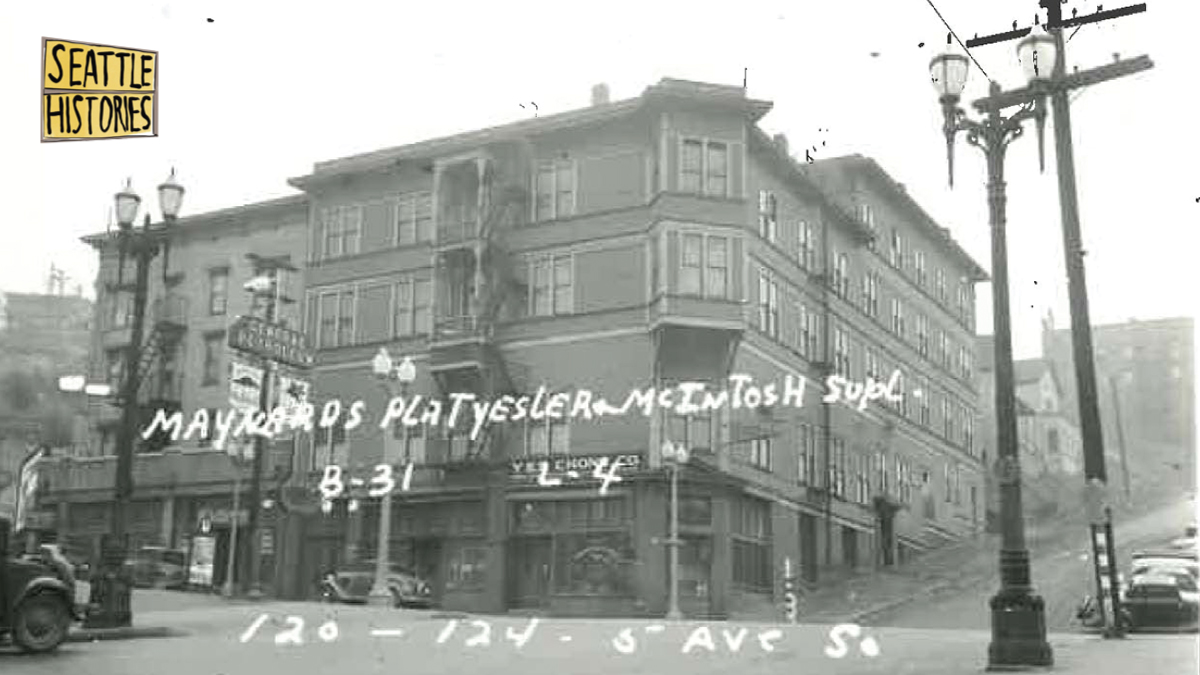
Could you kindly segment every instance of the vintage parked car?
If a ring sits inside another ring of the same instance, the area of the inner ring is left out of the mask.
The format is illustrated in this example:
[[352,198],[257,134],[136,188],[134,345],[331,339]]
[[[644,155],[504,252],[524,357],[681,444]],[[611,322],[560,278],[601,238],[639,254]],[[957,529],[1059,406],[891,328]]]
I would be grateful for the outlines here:
[[186,567],[186,552],[155,546],[143,546],[125,564],[132,572],[135,586],[139,588],[159,588],[176,589],[186,586],[188,579]]
[[[325,575],[319,583],[322,601],[349,604],[366,604],[374,581],[375,567],[373,562],[368,561],[345,566]],[[428,608],[433,606],[434,602],[429,584],[411,572],[393,564],[389,568],[388,587],[392,597],[392,607]]]
[[1133,629],[1162,628],[1187,628],[1195,631],[1200,610],[1200,593],[1195,579],[1186,571],[1167,568],[1155,568],[1144,574],[1135,576],[1131,579],[1122,601]]
[[23,650],[31,652],[48,652],[57,648],[67,637],[72,623],[84,619],[83,608],[75,602],[75,580],[71,573],[70,566],[46,561],[43,555],[20,555],[11,550],[11,522],[0,518],[0,639],[8,637]]

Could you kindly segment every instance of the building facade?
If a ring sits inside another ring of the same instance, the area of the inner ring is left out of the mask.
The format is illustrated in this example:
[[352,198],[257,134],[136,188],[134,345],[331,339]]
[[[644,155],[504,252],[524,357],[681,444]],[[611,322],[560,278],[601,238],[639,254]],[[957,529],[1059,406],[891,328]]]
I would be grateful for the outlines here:
[[[1107,473],[1111,485],[1122,487],[1122,438],[1129,473],[1134,487],[1140,482],[1145,489],[1194,489],[1196,442],[1194,346],[1194,322],[1190,317],[1139,321],[1095,326],[1092,331],[1100,409],[1103,426]],[[1073,353],[1069,329],[1056,329],[1053,316],[1049,314],[1043,322],[1042,343],[1043,357],[1053,363],[1058,377],[1063,385],[1071,414],[1078,419]]]
[[[306,201],[302,195],[177,219],[172,229],[168,252],[155,258],[150,268],[139,396],[141,429],[148,425],[156,410],[183,411],[189,421],[194,410],[226,411],[230,408],[230,364],[236,357],[227,347],[227,328],[236,315],[261,312],[241,286],[258,272],[246,255],[287,256],[299,267],[305,259]],[[245,509],[232,513],[235,467],[224,449],[218,450],[198,432],[187,439],[174,442],[160,435],[137,441],[134,465],[134,496],[127,527],[133,547],[160,546],[190,554],[202,520],[211,525],[209,533],[218,560],[227,555],[231,518],[245,519]],[[99,536],[111,530],[116,444],[120,411],[106,399],[87,397],[90,440],[71,457],[42,460],[50,488],[40,501],[53,513],[58,535],[84,556],[98,552]],[[84,237],[100,256],[90,353],[89,382],[110,384],[117,392],[125,372],[132,325],[134,261],[127,257],[122,271],[114,232]],[[291,444],[280,439],[273,447],[266,475],[274,476],[291,462]],[[300,304],[283,302],[277,312],[284,324],[299,326]],[[299,293],[299,274],[281,278],[281,290],[295,298]],[[224,578],[224,565],[216,565],[209,583],[220,585]]]
[[[1025,514],[1034,519],[1082,509],[1081,492],[1084,484],[1081,433],[1068,408],[1062,385],[1052,363],[1044,359],[1027,359],[1014,362],[1017,403],[1017,432],[1022,473],[1022,501]],[[994,401],[995,389],[993,343],[990,335],[979,338],[977,382],[981,402]],[[997,457],[994,406],[981,405],[981,454],[985,467],[992,467]],[[999,512],[999,492],[994,473],[988,470],[986,483],[988,523],[994,525]]]
[[[983,503],[972,360],[975,283],[984,273],[875,161],[857,156],[803,166],[756,124],[772,107],[734,87],[664,79],[634,99],[610,102],[602,85],[589,108],[327,162],[291,182],[306,193],[310,209],[304,326],[319,351],[313,381],[316,408],[332,400],[377,402],[397,392],[372,377],[371,360],[380,348],[414,359],[418,377],[403,393],[439,399],[466,392],[485,398],[586,388],[611,401],[622,401],[630,390],[696,381],[720,388],[741,373],[763,383],[804,376],[809,383],[808,405],[683,415],[660,409],[644,414],[506,423],[472,441],[468,414],[454,430],[437,425],[382,430],[370,423],[315,431],[305,454],[312,486],[329,464],[361,477],[379,463],[416,465],[411,486],[392,501],[390,556],[432,581],[443,607],[479,611],[536,610],[559,614],[662,614],[666,604],[668,489],[659,449],[665,441],[686,444],[693,456],[681,474],[681,593],[684,612],[699,617],[775,612],[787,567],[811,582],[855,568],[885,564],[982,527]],[[330,513],[293,508],[280,554],[292,578],[281,580],[279,592],[300,597],[325,568],[377,555],[380,499],[338,503]],[[819,403],[826,376],[887,382],[897,370],[897,400],[862,410]],[[624,458],[623,480],[602,494],[587,480],[540,486],[528,467],[601,461]]]

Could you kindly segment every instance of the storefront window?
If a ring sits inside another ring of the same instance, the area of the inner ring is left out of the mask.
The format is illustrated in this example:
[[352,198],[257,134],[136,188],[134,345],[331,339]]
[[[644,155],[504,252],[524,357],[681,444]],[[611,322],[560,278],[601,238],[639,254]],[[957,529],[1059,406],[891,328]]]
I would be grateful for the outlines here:
[[633,554],[629,535],[625,533],[610,533],[597,535],[582,534],[560,535],[556,541],[556,556],[555,575],[557,590],[564,593],[611,596],[626,596],[632,593],[632,572]]
[[465,547],[458,550],[450,559],[448,580],[446,585],[447,589],[464,590],[483,588],[485,582],[486,558],[486,549],[478,547]]
[[733,580],[736,585],[758,592],[770,592],[773,579],[770,540],[771,535],[770,520],[770,504],[763,500],[747,496],[743,496],[733,502],[732,526],[733,532]]

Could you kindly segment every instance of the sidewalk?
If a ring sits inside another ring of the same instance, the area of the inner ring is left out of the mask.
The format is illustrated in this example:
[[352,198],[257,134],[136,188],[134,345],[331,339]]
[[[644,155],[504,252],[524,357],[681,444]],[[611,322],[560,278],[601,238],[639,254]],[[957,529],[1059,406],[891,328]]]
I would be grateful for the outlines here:
[[[999,534],[981,534],[972,538],[924,554],[902,566],[891,569],[876,570],[835,581],[805,596],[801,602],[801,615],[804,622],[819,623],[862,622],[878,614],[932,595],[996,577]],[[1032,556],[1037,557],[1086,546],[1086,521],[1082,513],[1070,513],[1039,523],[1026,525],[1026,540]],[[1127,521],[1150,514],[1163,506],[1156,504],[1134,509],[1119,509],[1114,516],[1118,521]]]

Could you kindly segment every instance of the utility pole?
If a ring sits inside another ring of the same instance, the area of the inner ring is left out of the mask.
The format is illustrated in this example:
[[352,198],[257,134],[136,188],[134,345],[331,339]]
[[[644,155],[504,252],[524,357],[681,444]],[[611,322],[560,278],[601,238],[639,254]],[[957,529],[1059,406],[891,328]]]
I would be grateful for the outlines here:
[[[254,446],[251,481],[248,499],[248,515],[246,555],[248,559],[246,564],[247,596],[253,598],[263,597],[260,578],[262,534],[260,526],[262,503],[262,484],[267,452],[270,448],[268,439],[262,434],[256,434],[253,440]],[[268,298],[265,310],[265,320],[268,326],[276,324],[277,304],[290,300],[281,294],[281,270],[295,271],[287,256],[267,257],[250,254],[246,257],[255,265],[258,275],[271,279],[270,290],[251,289],[255,296]],[[273,360],[267,356],[262,356],[262,381],[260,389],[259,409],[262,414],[269,415],[271,411],[271,391],[275,368]]]

